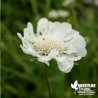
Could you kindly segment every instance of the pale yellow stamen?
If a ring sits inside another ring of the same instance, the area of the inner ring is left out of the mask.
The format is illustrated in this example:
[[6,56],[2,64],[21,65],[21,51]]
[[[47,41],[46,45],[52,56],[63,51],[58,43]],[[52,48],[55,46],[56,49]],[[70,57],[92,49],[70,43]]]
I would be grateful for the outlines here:
[[34,44],[39,54],[46,55],[48,55],[49,54],[51,50],[54,50],[52,49],[59,51],[57,52],[62,53],[64,50],[64,42],[57,37],[56,37],[52,35],[44,35],[42,36],[41,36],[36,39]]

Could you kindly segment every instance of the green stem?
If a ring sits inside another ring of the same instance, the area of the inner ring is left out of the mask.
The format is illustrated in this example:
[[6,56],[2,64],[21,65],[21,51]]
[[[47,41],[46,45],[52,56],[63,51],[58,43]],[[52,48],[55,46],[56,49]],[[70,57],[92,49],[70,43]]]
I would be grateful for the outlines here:
[[50,85],[47,74],[47,65],[45,65],[45,80],[48,88],[49,94],[49,98],[51,98],[51,90]]
[[45,16],[48,17],[48,13],[50,9],[51,0],[44,0],[46,1],[45,6]]

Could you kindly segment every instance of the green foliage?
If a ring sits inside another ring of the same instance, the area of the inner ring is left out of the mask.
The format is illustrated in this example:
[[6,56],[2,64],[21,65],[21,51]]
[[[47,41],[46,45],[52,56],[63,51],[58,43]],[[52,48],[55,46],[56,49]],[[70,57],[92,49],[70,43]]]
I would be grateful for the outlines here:
[[40,62],[38,62],[36,58],[29,55],[25,55],[22,51],[19,45],[20,45],[21,41],[20,40],[17,36],[17,31],[23,33],[22,29],[26,27],[28,21],[32,22],[33,23],[35,32],[36,32],[37,23],[39,19],[43,17],[47,17],[49,20],[48,13],[49,11],[53,9],[65,9],[69,10],[71,14],[68,18],[50,19],[50,20],[54,21],[58,21],[62,22],[67,21],[71,23],[76,30],[80,31],[81,35],[85,37],[87,41],[87,49],[88,53],[86,57],[75,63],[75,64],[71,72],[67,74],[62,73],[58,68],[56,63],[54,60],[50,61],[50,67],[48,67],[48,77],[51,85],[52,93],[52,98],[98,98],[98,85],[96,88],[96,94],[93,96],[80,96],[74,93],[73,89],[71,89],[70,84],[77,80],[81,83],[93,83],[98,84],[98,32],[98,7],[97,7],[93,4],[86,4],[81,0],[77,0],[76,3],[70,5],[66,7],[62,7],[62,1],[64,0],[2,0],[2,17],[1,15],[2,20],[2,24],[1,28],[2,28],[1,34],[2,38],[1,44],[2,58],[2,70],[1,68],[2,76],[1,74],[2,80],[2,93],[1,97],[4,98],[48,98],[48,91],[47,86],[45,82],[44,75],[44,64]]

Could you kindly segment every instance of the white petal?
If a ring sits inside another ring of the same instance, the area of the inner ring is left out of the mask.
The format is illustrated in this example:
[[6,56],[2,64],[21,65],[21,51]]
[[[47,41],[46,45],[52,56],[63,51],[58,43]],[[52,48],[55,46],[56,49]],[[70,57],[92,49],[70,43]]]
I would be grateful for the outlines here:
[[[85,57],[87,55],[87,50],[84,47],[83,49],[78,49],[77,52],[74,54],[74,53],[72,53],[72,51],[71,52],[68,51],[67,52],[65,52],[66,54],[63,55],[66,57],[68,60],[71,60],[71,61],[77,61],[77,60],[80,60],[82,57]],[[71,53],[72,53],[72,54]]]
[[49,22],[46,18],[43,18],[38,21],[37,32],[37,36],[41,35],[46,34],[48,33],[48,29],[49,25],[48,26]]
[[29,22],[28,21],[27,28],[24,29],[24,38],[29,41],[32,42],[34,41],[36,37],[35,37],[32,24]]
[[62,24],[62,28],[63,28],[65,32],[71,32],[72,28],[71,24],[66,22],[63,22]]
[[74,46],[76,48],[82,48],[86,47],[86,43],[84,39],[81,35],[77,35],[76,37],[69,41],[69,44]]
[[[76,32],[77,33],[73,33],[76,35],[72,37],[72,34],[69,38],[71,40],[65,41],[65,49],[64,53],[71,55],[75,54],[74,55],[74,57],[77,57],[77,59],[78,61],[78,56],[80,59],[80,57],[84,57],[87,53],[86,48],[85,50],[86,44],[86,43],[83,37]],[[68,37],[66,38],[68,39]],[[76,58],[75,58],[75,59],[76,59]]]
[[57,22],[53,22],[53,26],[52,33],[50,33],[58,37],[59,35],[59,38],[64,39],[65,39],[66,35],[70,32],[71,32],[72,29],[71,24],[65,22],[61,23]]
[[[44,63],[46,63],[51,60],[51,59],[56,58],[57,55],[59,55],[57,51],[53,50],[47,55],[49,56],[43,56],[37,59],[40,61]],[[47,65],[49,65],[48,63]]]
[[21,39],[22,39],[22,35],[19,33],[17,33],[17,36]]
[[34,48],[34,46],[31,42],[27,41],[24,37],[21,38],[23,46],[23,47],[27,48],[30,47]]
[[63,62],[57,61],[58,67],[62,72],[66,73],[70,72],[74,64],[74,62],[66,59],[65,57],[65,60],[61,61]]
[[56,57],[56,60],[59,62],[63,62],[65,59],[65,57],[63,56],[59,56],[61,57]]
[[81,49],[83,48],[79,49],[78,47],[77,54],[78,55],[79,55],[83,57],[85,57],[87,54],[87,50],[85,48]]
[[30,46],[27,48],[23,47],[25,46],[20,45],[20,46],[25,54],[30,54],[30,55],[39,57],[38,53],[31,47]]
[[57,55],[59,55],[58,51],[53,50],[47,55],[49,56],[44,56],[40,58],[38,58],[44,61],[49,61],[54,58],[56,58]]
[[52,34],[57,36],[58,37],[59,36],[62,40],[62,38],[65,39],[65,37],[67,34],[67,33],[71,32],[72,28],[71,24],[64,22],[63,23],[57,22],[50,22],[45,18],[43,18],[39,20],[38,25],[37,32],[37,36],[47,34]]
[[49,66],[49,62],[38,58],[38,61],[42,62]]
[[65,43],[68,42],[74,38],[76,38],[79,34],[79,32],[75,30],[73,30],[67,34],[65,40],[64,38]]
[[63,53],[71,55],[72,54],[73,54],[77,53],[77,49],[71,45],[67,45],[67,44],[66,42],[65,51]]
[[73,55],[69,55],[65,54],[64,56],[69,60],[74,61],[80,60],[82,56],[78,56],[77,54],[77,56]]

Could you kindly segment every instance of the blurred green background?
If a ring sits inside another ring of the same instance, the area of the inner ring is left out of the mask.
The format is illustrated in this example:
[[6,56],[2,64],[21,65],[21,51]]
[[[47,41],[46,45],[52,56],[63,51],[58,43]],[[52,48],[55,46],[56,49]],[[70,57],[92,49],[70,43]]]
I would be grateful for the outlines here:
[[[62,6],[62,2],[65,0],[1,0],[2,4],[2,9],[1,24],[2,22],[1,29],[2,27],[1,34],[2,40],[0,45],[2,53],[1,55],[2,59],[1,64],[2,64],[1,71],[2,72],[1,79],[2,77],[1,86],[2,90],[1,97],[4,98],[48,98],[48,91],[44,76],[44,64],[40,62],[38,62],[36,58],[29,55],[24,54],[19,46],[21,43],[20,39],[17,36],[17,32],[21,32],[21,34],[23,34],[23,30],[26,26],[28,21],[32,22],[33,23],[35,32],[36,32],[37,23],[39,19],[43,17],[47,17],[50,21],[68,22],[72,24],[73,28],[79,31],[80,31],[81,35],[84,36],[87,42],[87,49],[88,53],[86,57],[81,59],[80,61],[76,62],[71,72],[67,74],[65,74],[59,70],[55,61],[50,61],[50,67],[48,67],[48,78],[50,82],[52,91],[52,97],[50,98],[98,98],[98,45],[98,4],[94,3],[94,0],[91,1],[93,2],[86,2],[92,0],[67,0],[67,2],[70,1],[66,6]],[[95,83],[96,85],[96,89],[95,87],[96,94],[93,96],[79,96],[78,94],[74,94],[74,91],[70,86],[72,82],[73,84],[76,79],[80,83]],[[48,17],[48,13],[53,9],[57,9],[55,10],[61,9],[69,11],[70,15],[67,17],[60,18],[54,19]]]

